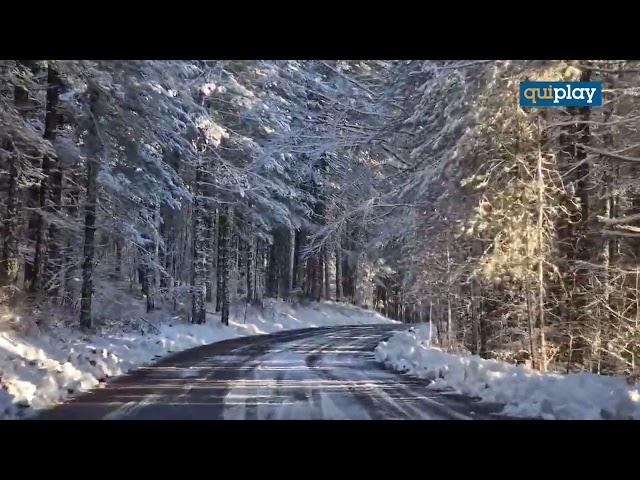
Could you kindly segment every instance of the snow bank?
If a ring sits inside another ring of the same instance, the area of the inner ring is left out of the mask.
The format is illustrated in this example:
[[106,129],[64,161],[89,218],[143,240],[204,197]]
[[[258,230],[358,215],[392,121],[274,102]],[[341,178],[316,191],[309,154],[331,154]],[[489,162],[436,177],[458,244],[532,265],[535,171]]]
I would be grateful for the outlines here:
[[486,360],[474,355],[458,355],[445,352],[438,348],[428,346],[428,325],[394,334],[389,340],[378,345],[376,352],[377,359],[397,371],[432,380],[429,388],[440,389],[448,387],[461,393],[487,401],[505,404],[504,414],[519,417],[551,419],[640,419],[640,384],[633,386],[628,385],[623,378],[586,373],[572,374],[545,374],[497,360]]
[[392,321],[374,312],[333,302],[310,303],[307,307],[269,299],[263,309],[249,309],[244,323],[244,306],[235,306],[228,327],[221,325],[219,315],[209,315],[205,325],[185,324],[166,314],[150,328],[153,333],[144,334],[140,331],[124,331],[95,335],[87,335],[69,327],[52,327],[47,332],[20,334],[10,329],[0,333],[0,418],[18,418],[30,415],[36,410],[51,406],[66,399],[69,395],[98,386],[108,378],[122,374],[133,368],[146,364],[167,354],[234,337],[316,326],[387,323]]

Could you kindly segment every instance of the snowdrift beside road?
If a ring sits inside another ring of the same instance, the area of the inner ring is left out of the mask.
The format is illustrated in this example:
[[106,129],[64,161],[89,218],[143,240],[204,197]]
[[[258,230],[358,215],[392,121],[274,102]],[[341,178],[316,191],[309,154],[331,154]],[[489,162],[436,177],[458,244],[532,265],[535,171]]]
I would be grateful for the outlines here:
[[69,395],[95,387],[108,378],[122,374],[133,368],[149,363],[167,354],[234,337],[317,326],[387,323],[393,322],[375,312],[349,305],[326,301],[305,306],[277,301],[267,300],[263,310],[250,308],[244,323],[244,305],[236,305],[228,327],[221,325],[219,315],[208,315],[206,324],[196,325],[177,321],[168,314],[150,330],[154,333],[144,334],[139,331],[122,331],[99,335],[86,335],[75,329],[63,327],[53,327],[39,334],[19,334],[11,330],[0,332],[0,419],[26,417],[35,410],[51,406],[66,399]]
[[429,387],[434,389],[451,388],[463,394],[480,398],[484,401],[505,403],[504,414],[519,417],[551,419],[640,419],[640,385],[630,386],[620,377],[604,376],[587,373],[569,374],[545,374],[497,360],[486,360],[474,355],[460,355],[447,353],[437,348],[428,346],[429,331],[428,326],[424,325],[417,328],[397,333],[376,348],[376,358],[397,371],[432,380]]

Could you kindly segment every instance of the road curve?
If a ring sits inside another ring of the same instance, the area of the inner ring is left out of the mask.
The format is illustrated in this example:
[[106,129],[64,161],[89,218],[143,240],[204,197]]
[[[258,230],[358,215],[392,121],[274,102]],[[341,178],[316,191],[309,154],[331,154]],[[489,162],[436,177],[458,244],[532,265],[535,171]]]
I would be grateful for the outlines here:
[[450,392],[427,389],[428,381],[409,377],[386,369],[374,359],[375,345],[407,326],[386,324],[318,328],[280,332],[275,334],[236,338],[184,351],[110,381],[103,387],[81,395],[33,418],[50,420],[95,419],[168,420],[261,419],[331,420],[346,419],[358,420],[371,419],[497,419],[500,406],[487,404]]

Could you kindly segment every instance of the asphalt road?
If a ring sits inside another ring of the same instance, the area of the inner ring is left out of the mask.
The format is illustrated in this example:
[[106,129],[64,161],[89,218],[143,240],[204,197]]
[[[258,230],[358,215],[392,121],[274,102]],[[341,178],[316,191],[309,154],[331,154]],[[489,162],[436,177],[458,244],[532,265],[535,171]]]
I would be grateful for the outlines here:
[[79,395],[66,403],[41,413],[34,419],[63,420],[81,419],[182,420],[241,419],[354,419],[416,419],[497,419],[500,406],[487,404],[450,392],[427,389],[428,382],[390,371],[375,360],[374,349],[377,344],[405,326],[389,325],[330,327],[288,331],[273,334],[232,339],[184,351],[110,381],[104,387]]

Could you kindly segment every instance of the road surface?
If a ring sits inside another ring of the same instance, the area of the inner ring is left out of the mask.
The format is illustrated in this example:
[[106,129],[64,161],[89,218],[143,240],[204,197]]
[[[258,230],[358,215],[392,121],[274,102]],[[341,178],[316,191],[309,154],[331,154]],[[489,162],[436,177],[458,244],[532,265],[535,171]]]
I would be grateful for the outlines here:
[[448,391],[436,391],[426,388],[429,382],[390,371],[375,360],[374,353],[375,346],[406,325],[379,325],[328,327],[280,332],[273,334],[232,339],[184,351],[110,381],[103,387],[79,396],[39,415],[35,419],[130,419],[134,420],[179,419],[205,420],[212,419],[353,419],[496,419],[501,406],[480,404],[475,400]]

